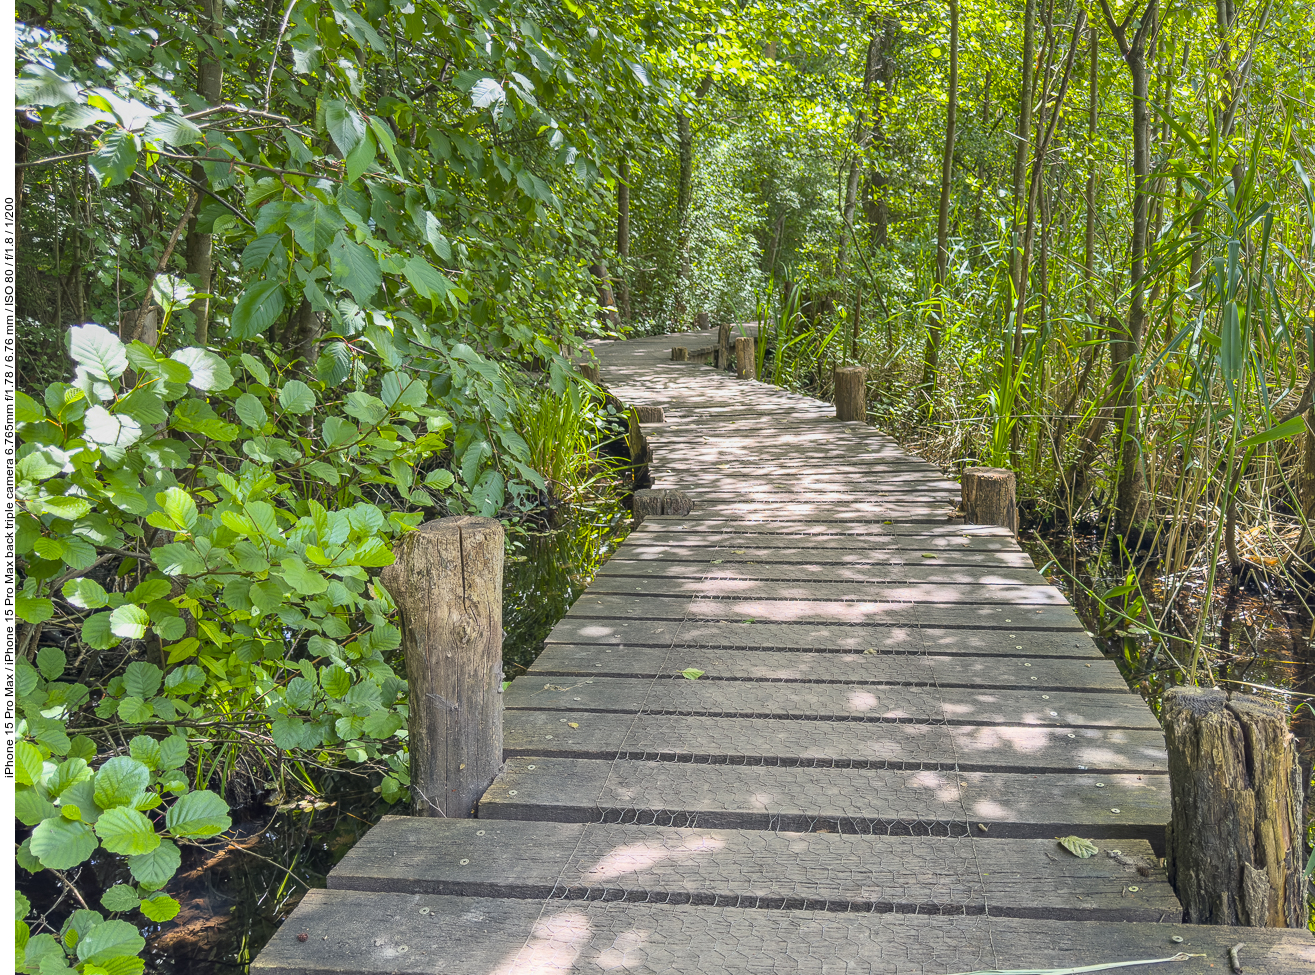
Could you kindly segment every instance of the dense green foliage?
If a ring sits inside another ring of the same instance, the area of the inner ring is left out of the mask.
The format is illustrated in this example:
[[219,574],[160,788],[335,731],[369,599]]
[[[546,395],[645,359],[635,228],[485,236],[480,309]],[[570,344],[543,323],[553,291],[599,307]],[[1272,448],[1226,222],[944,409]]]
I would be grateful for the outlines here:
[[[324,768],[367,774],[389,801],[407,796],[406,690],[391,599],[377,578],[397,536],[428,518],[466,511],[515,519],[589,496],[615,468],[597,449],[615,418],[573,367],[589,337],[686,328],[702,310],[716,322],[758,322],[761,377],[826,396],[835,363],[868,364],[873,417],[948,466],[975,461],[1015,468],[1032,523],[1098,529],[1181,580],[1224,572],[1235,586],[1246,568],[1308,572],[1315,498],[1315,437],[1309,428],[1315,221],[1309,104],[1315,25],[1298,4],[1159,4],[856,2],[753,3],[441,0],[202,0],[194,6],[94,0],[78,5],[18,5],[19,177],[21,709],[19,820],[32,829],[18,862],[77,891],[76,868],[94,855],[120,857],[130,879],[53,926],[18,905],[21,970],[140,973],[137,917],[168,919],[179,844],[222,833],[247,781],[293,782],[309,793]],[[1176,587],[1153,619],[1136,570],[1106,601],[1111,626],[1163,649],[1174,670],[1213,675],[1202,608],[1180,610]]]

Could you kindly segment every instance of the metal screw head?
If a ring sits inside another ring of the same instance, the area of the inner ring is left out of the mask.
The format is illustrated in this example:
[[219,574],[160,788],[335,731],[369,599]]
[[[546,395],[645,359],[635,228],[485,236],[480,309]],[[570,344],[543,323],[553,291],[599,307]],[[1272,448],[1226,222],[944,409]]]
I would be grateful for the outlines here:
[[1127,889],[1131,892],[1137,892],[1139,891],[1139,887],[1137,886],[1129,886]]
[[1182,943],[1184,939],[1180,936],[1175,935],[1171,936],[1170,940],[1175,943]]
[[1057,712],[1055,711],[1051,711],[1048,713],[1052,716],[1057,716]]
[[469,859],[463,859],[459,860],[459,865],[465,866],[464,865],[469,865]]
[[529,765],[528,764],[527,769],[532,770],[533,770],[537,767],[534,765]]
[[509,790],[508,793],[509,796],[513,796],[517,794],[517,790]]
[[[1033,665],[1030,663],[1024,663],[1023,666],[1027,668],[1029,668]],[[1018,647],[1018,649],[1023,649],[1020,647]]]
[[1103,783],[1097,782],[1099,783],[1095,783],[1095,787],[1098,788],[1103,788],[1105,787],[1104,783]]
[[480,830],[476,832],[476,836],[481,836],[485,835],[485,831],[484,830]]
[[1049,695],[1042,695],[1042,699],[1044,700],[1048,700],[1049,699]]
[[1121,809],[1117,808],[1111,808],[1111,813],[1115,814],[1119,814]]
[[1067,737],[1071,739],[1073,739],[1077,736],[1073,733],[1069,733],[1068,732]]

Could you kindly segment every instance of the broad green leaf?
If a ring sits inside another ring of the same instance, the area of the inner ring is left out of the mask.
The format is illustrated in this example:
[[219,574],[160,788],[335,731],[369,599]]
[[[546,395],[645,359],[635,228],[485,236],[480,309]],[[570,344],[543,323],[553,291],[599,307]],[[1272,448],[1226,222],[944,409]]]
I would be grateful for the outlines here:
[[208,790],[202,790],[189,793],[177,799],[166,815],[166,828],[176,837],[204,838],[220,834],[232,826],[227,806],[223,799]]
[[373,133],[366,129],[364,135],[350,152],[346,154],[345,161],[348,183],[353,185],[373,164],[376,157],[376,146]]
[[244,393],[235,401],[234,406],[235,411],[241,420],[249,427],[257,431],[262,431],[268,419],[264,406],[258,398],[250,393]]
[[143,609],[130,603],[116,608],[110,615],[110,632],[121,639],[142,639],[150,622],[149,614]]
[[96,149],[88,161],[88,166],[97,175],[101,187],[112,187],[125,182],[135,171],[140,147],[137,135],[123,128],[116,127],[106,131],[99,141]]
[[309,203],[296,203],[292,205],[287,221],[296,242],[307,254],[314,256],[324,252],[333,240],[335,235],[344,225],[344,220],[335,208],[316,200]]
[[382,274],[378,259],[370,248],[350,240],[343,234],[339,234],[329,253],[329,259],[332,270],[334,284],[349,291],[358,304],[364,306],[376,293],[382,281]]
[[1238,442],[1237,447],[1243,450],[1266,443],[1299,435],[1307,429],[1303,417],[1299,415],[1263,431],[1257,433]]
[[15,597],[15,611],[18,617],[26,622],[34,624],[44,622],[53,616],[53,603],[49,598],[21,594]]
[[203,392],[220,392],[233,386],[233,376],[226,362],[215,354],[205,349],[190,347],[173,352],[170,358],[188,368],[191,372],[190,385]]
[[201,688],[205,682],[205,672],[198,666],[194,664],[188,664],[170,671],[165,682],[166,689],[171,693],[182,696],[193,693]]
[[261,280],[249,285],[238,299],[230,320],[233,339],[248,340],[262,335],[281,315],[285,307],[285,296],[281,283],[276,280]]
[[41,405],[31,397],[21,391],[15,391],[15,419],[17,423],[39,422],[45,419],[45,412]]
[[16,818],[25,825],[31,827],[50,817],[58,815],[58,811],[52,803],[31,788],[19,786],[15,789],[14,798],[14,810]]
[[87,779],[75,783],[66,788],[60,796],[61,809],[76,808],[80,814],[77,818],[82,822],[89,825],[94,824],[103,810],[94,801],[94,780]]
[[320,673],[320,684],[328,695],[336,699],[342,698],[351,688],[351,679],[344,668],[336,664],[322,669]]
[[394,409],[412,409],[424,406],[428,398],[429,391],[426,382],[403,372],[390,372],[385,375],[381,384],[380,397],[384,404]]
[[89,964],[103,964],[121,956],[135,956],[145,948],[145,942],[134,925],[121,920],[109,920],[95,926],[77,944],[77,956],[80,961]]
[[65,952],[52,934],[42,933],[31,937],[24,948],[23,963],[26,971],[39,973],[44,959],[56,960],[60,964],[64,964]]
[[159,844],[160,838],[149,820],[135,808],[119,807],[105,811],[99,818],[94,828],[104,848],[111,852],[126,855],[138,855],[148,853]]
[[[283,245],[279,234],[265,234],[255,237],[244,249],[240,258],[242,269],[247,272],[254,273],[263,270],[273,254]],[[262,385],[268,385],[268,374],[261,375],[252,373]],[[253,357],[243,353],[243,362],[250,372],[251,367],[246,362]]]
[[681,671],[682,676],[689,680],[697,680],[704,675],[705,672],[697,668],[689,667]]
[[87,764],[86,760],[74,755],[58,765],[54,773],[46,783],[47,790],[52,797],[61,797],[66,790],[77,783],[91,780],[94,774]]
[[279,391],[279,398],[280,406],[286,411],[297,414],[307,413],[315,408],[316,400],[313,392],[303,381],[294,379],[285,384]]
[[94,800],[103,809],[132,805],[138,794],[146,790],[150,777],[149,770],[139,762],[127,756],[117,756],[106,761],[97,772],[94,781]]
[[29,742],[20,741],[15,744],[15,771],[16,781],[21,785],[32,785],[41,781],[43,773],[43,760],[41,752]]
[[1099,852],[1098,847],[1090,840],[1073,835],[1055,839],[1060,845],[1075,856],[1084,859],[1092,857]]
[[145,765],[148,769],[157,770],[162,767],[160,763],[161,754],[160,743],[156,740],[147,735],[137,735],[129,742],[129,750],[131,757]]
[[113,912],[123,912],[135,909],[140,902],[138,896],[131,885],[123,884],[116,884],[108,889],[101,897],[101,905],[107,910]]
[[148,141],[161,142],[171,146],[185,146],[203,142],[204,136],[200,129],[190,120],[176,114],[160,114],[146,124],[143,135]]
[[154,664],[143,661],[135,661],[126,667],[123,679],[125,692],[146,699],[158,692],[162,679],[162,673],[159,667]]
[[89,513],[91,509],[90,503],[82,497],[71,495],[67,496],[53,496],[42,499],[35,504],[29,506],[29,510],[36,507],[59,518],[71,521],[76,521]]
[[198,512],[195,502],[187,492],[177,487],[170,487],[166,491],[156,495],[156,501],[177,531],[189,532],[195,527]]
[[97,848],[97,840],[91,829],[80,822],[73,822],[57,816],[43,820],[32,832],[30,850],[46,869],[67,870],[85,861]]
[[149,919],[157,923],[162,923],[173,919],[180,912],[180,903],[163,892],[156,892],[141,901],[140,906],[141,912]]
[[84,416],[84,435],[87,440],[100,445],[117,448],[126,448],[134,444],[141,438],[142,430],[141,424],[130,416],[122,414],[113,414],[100,405],[93,405]]
[[160,769],[175,769],[182,768],[186,763],[188,757],[189,747],[186,739],[176,734],[157,743],[159,751],[158,764]]
[[403,274],[415,290],[436,305],[442,301],[450,289],[450,285],[446,278],[423,258],[414,256],[403,266]]
[[181,864],[181,854],[177,846],[167,838],[161,840],[158,846],[149,853],[128,857],[128,867],[133,878],[140,884],[155,889],[162,887],[171,879]]
[[364,137],[366,132],[365,122],[357,112],[343,101],[337,100],[329,100],[324,103],[324,119],[327,130],[341,154],[346,158]]
[[124,345],[118,337],[107,329],[97,324],[90,323],[69,329],[70,354],[75,362],[85,368],[91,376],[105,382],[116,380],[129,367]]
[[21,106],[57,106],[78,101],[78,88],[74,83],[44,65],[37,63],[29,63],[24,65],[21,72],[15,80],[15,104]]
[[293,556],[281,559],[282,574],[289,585],[301,595],[315,595],[323,592],[327,589],[328,583],[320,573],[307,568],[302,559],[298,557]]
[[81,577],[67,581],[62,588],[63,595],[73,605],[82,609],[97,609],[106,606],[109,600],[108,595],[102,586],[94,580],[86,577]]
[[54,681],[63,675],[67,664],[67,659],[63,650],[55,647],[43,647],[37,652],[36,663],[43,677],[49,681]]
[[115,646],[119,643],[119,639],[111,633],[111,612],[91,614],[83,623],[81,630],[82,641],[94,649],[107,649]]

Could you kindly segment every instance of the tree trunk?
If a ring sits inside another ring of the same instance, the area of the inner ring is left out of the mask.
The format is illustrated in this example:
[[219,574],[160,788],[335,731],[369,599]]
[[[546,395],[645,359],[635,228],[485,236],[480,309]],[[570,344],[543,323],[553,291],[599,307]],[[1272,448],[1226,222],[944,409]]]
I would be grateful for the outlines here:
[[[677,113],[677,129],[679,160],[679,177],[675,216],[678,235],[679,271],[679,284],[677,298],[677,312],[682,321],[687,307],[686,302],[687,294],[692,275],[690,248],[691,231],[689,217],[692,197],[693,147],[692,125],[689,116],[683,106]],[[699,101],[704,98],[711,86],[712,80],[710,75],[703,78],[694,95]]]
[[939,361],[939,353],[944,324],[945,285],[948,262],[949,205],[953,176],[953,161],[956,132],[957,108],[959,35],[959,15],[958,0],[949,0],[950,32],[949,70],[945,132],[942,160],[937,232],[937,243],[934,299],[931,305],[921,387],[924,403],[929,407],[934,397]]
[[1286,714],[1267,703],[1236,697],[1230,702],[1219,688],[1174,687],[1164,694],[1162,715],[1169,760],[1171,821],[1166,831],[1167,875],[1182,904],[1185,923],[1305,928],[1307,921],[1303,859],[1302,785],[1295,740],[1288,730]]
[[399,608],[409,691],[409,738],[411,785],[414,815],[465,818],[473,817],[478,800],[502,766],[502,591],[504,531],[497,519],[463,516],[432,521],[403,536],[395,549],[396,562],[384,569],[381,578]]
[[861,104],[855,114],[855,142],[854,155],[849,167],[837,252],[837,275],[845,275],[847,239],[852,235],[859,183],[861,154],[870,141],[866,112],[876,71],[877,50],[879,38],[878,31],[874,29],[868,42],[863,76]]
[[[895,17],[885,17],[882,22],[880,41],[874,60],[875,77],[881,82],[882,99],[873,109],[869,145],[880,146],[886,142],[883,130],[883,98],[892,94],[895,86],[895,47],[901,24]],[[868,176],[865,189],[865,214],[873,244],[884,249],[888,244],[889,212],[886,196],[886,188],[890,183],[889,177],[874,165]]]
[[[1020,229],[1026,202],[1026,183],[1027,163],[1031,146],[1033,88],[1035,67],[1036,0],[1025,0],[1024,27],[1018,118],[1015,135],[1016,141],[1013,169],[1013,215],[1010,265],[1016,295],[1023,288],[1019,277],[1027,272],[1021,268]],[[1015,363],[1021,357],[1022,327],[1016,325],[1014,344]]]
[[617,299],[618,312],[623,321],[631,320],[630,297],[628,283],[628,268],[630,233],[630,159],[628,153],[623,153],[620,158],[618,168],[617,201],[617,252],[620,266],[619,293]]
[[618,313],[607,266],[605,262],[600,258],[589,269],[591,274],[596,280],[599,310],[598,315],[604,319],[614,328],[619,326]]
[[[213,246],[212,235],[198,231],[202,208],[199,200],[191,222],[185,244],[186,272],[195,276],[198,293],[209,294],[212,286]],[[219,58],[212,55],[203,40],[197,47],[197,92],[208,107],[222,104],[223,63]],[[202,16],[199,31],[203,38],[207,35],[219,44],[223,39],[223,0],[201,0]],[[209,297],[197,297],[190,306],[194,319],[194,343],[203,347],[208,345]],[[192,179],[200,185],[207,185],[207,178],[203,167],[199,163],[192,166]]]
[[1099,50],[1097,27],[1093,24],[1090,31],[1089,99],[1088,104],[1088,134],[1087,147],[1090,158],[1084,196],[1085,216],[1083,278],[1085,289],[1086,310],[1089,320],[1094,322],[1096,318],[1096,299],[1094,283],[1095,209],[1097,166],[1095,148],[1098,120],[1099,96]]
[[1116,496],[1115,530],[1126,537],[1145,520],[1147,505],[1144,495],[1144,470],[1141,453],[1139,395],[1134,379],[1146,318],[1145,279],[1151,187],[1149,73],[1146,62],[1146,48],[1153,43],[1158,21],[1158,0],[1148,0],[1131,38],[1126,31],[1137,9],[1132,7],[1122,24],[1115,22],[1107,0],[1100,0],[1105,18],[1129,69],[1132,85],[1134,200],[1133,225],[1130,243],[1130,307],[1126,329],[1114,341],[1111,354],[1116,366],[1112,378],[1121,417],[1118,480]]

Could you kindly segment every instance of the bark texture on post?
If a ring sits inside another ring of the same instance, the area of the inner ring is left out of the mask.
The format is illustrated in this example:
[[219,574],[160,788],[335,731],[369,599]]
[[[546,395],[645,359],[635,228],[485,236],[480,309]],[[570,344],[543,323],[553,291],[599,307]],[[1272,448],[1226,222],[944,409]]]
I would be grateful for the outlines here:
[[1007,528],[1017,535],[1018,517],[1016,498],[1016,482],[1014,473],[1006,469],[982,467],[970,467],[963,472],[961,483],[962,506],[965,514],[965,521],[971,524],[994,525]]
[[732,351],[731,328],[729,323],[722,323],[718,329],[718,341],[716,357],[716,368],[725,370],[731,368],[732,362]]
[[1288,730],[1286,714],[1266,703],[1236,699],[1230,702],[1221,690],[1177,686],[1164,693],[1162,716],[1168,751],[1172,812],[1166,835],[1168,877],[1182,903],[1184,923],[1305,928],[1307,919],[1303,865],[1302,790],[1295,740]]
[[634,409],[637,419],[641,424],[650,423],[661,423],[665,422],[665,416],[663,407],[659,406],[635,406]]
[[672,361],[689,361],[688,347],[673,347],[671,351],[671,357]]
[[756,360],[755,339],[750,336],[738,336],[735,341],[735,357],[737,378],[743,380],[756,380]]
[[859,366],[850,366],[834,369],[836,417],[843,421],[866,421],[866,368]]
[[683,492],[675,490],[651,489],[641,489],[632,493],[631,508],[635,524],[639,523],[647,516],[667,515],[672,516],[682,516],[690,514],[693,507],[692,500]]
[[409,740],[413,815],[469,819],[502,763],[502,596],[504,529],[496,519],[460,515],[429,522],[403,537],[395,549],[396,563],[384,569],[381,579],[399,606],[410,701]]
[[579,374],[588,381],[597,384],[600,379],[599,368],[596,364],[584,363],[579,363],[578,368]]

